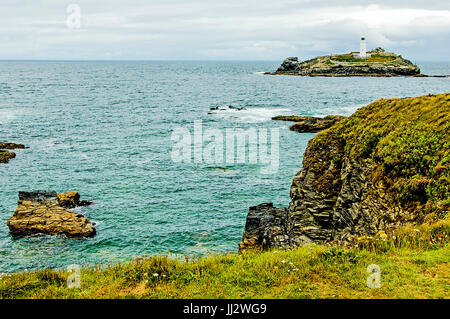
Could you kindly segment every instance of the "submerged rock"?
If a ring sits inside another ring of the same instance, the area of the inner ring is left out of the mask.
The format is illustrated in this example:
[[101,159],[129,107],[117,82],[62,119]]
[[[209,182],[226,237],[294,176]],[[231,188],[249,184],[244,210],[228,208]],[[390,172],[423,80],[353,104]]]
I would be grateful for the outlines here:
[[[8,219],[7,224],[11,234],[20,236],[29,235],[40,233],[52,235],[63,234],[69,237],[90,237],[95,235],[96,231],[92,222],[80,214],[64,209],[59,200],[60,195],[53,191],[31,191],[29,192],[19,192],[19,196],[18,207],[11,218]],[[74,198],[77,196],[63,196],[63,198]]]
[[[450,211],[448,192],[450,188],[450,93],[412,98],[396,99],[380,99],[358,110],[351,116],[340,121],[330,128],[317,134],[309,143],[304,155],[302,169],[293,179],[290,191],[291,200],[286,215],[281,210],[265,206],[258,209],[251,209],[248,215],[243,240],[239,245],[239,250],[274,248],[296,247],[312,242],[347,242],[357,237],[375,235],[382,231],[400,226],[406,223],[417,224],[444,218]],[[283,237],[283,241],[273,240],[274,229],[280,230],[274,233]]]
[[311,132],[318,132],[328,128],[332,126],[337,122],[345,118],[344,116],[330,115],[323,118],[307,116],[277,116],[272,118],[272,120],[291,121],[297,122],[291,126],[290,125],[290,130],[300,132],[298,133]]

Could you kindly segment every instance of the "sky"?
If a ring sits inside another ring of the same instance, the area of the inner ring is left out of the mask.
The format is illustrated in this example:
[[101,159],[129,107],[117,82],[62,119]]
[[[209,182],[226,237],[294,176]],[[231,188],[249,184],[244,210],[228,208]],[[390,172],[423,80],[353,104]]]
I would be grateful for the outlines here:
[[288,56],[296,56],[303,59],[321,55],[359,51],[359,40],[362,35],[366,37],[368,49],[383,47],[413,61],[450,61],[450,0],[412,1],[383,0],[378,1],[278,0],[127,0],[64,1],[58,0],[0,0],[0,59],[99,60],[280,60]]

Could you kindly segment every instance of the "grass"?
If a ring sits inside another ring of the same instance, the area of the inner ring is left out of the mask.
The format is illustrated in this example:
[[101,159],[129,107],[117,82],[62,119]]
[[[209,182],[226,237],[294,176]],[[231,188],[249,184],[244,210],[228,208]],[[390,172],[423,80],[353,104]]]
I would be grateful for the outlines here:
[[[41,270],[32,272],[3,275],[0,280],[0,298],[212,298],[425,298],[450,298],[450,249],[448,244],[450,235],[450,218],[432,224],[422,225],[415,228],[405,227],[389,234],[381,234],[375,238],[363,238],[345,247],[329,245],[309,245],[294,250],[259,252],[250,252],[242,255],[232,254],[213,256],[192,260],[176,260],[163,256],[136,258],[133,262],[102,267],[98,265],[81,269],[81,288],[67,289],[66,281],[70,273],[63,270]],[[377,264],[381,270],[381,288],[368,288],[366,283],[369,275],[366,270],[370,264]]]
[[391,55],[386,55],[374,54],[369,57],[365,58],[356,57],[351,54],[341,54],[343,55],[339,55],[333,56],[332,55],[331,60],[341,62],[362,62],[366,63],[381,62],[392,62],[397,59],[397,56]]

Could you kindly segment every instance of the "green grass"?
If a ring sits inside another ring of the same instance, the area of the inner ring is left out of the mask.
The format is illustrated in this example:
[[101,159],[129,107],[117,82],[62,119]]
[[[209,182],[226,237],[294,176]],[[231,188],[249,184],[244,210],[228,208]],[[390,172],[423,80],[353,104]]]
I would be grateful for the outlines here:
[[362,62],[366,63],[381,62],[392,62],[397,59],[397,56],[393,55],[386,55],[374,54],[369,57],[365,58],[356,57],[351,54],[344,54],[340,55],[332,56],[331,59],[332,61],[345,62]]
[[[414,228],[407,227],[389,235],[385,234],[370,239],[364,238],[346,247],[335,247],[323,245],[311,245],[288,251],[250,252],[242,255],[232,254],[213,256],[192,260],[176,260],[163,256],[137,258],[130,263],[113,265],[102,267],[98,265],[81,269],[81,288],[68,289],[65,282],[70,274],[66,271],[42,270],[33,272],[4,275],[0,281],[0,298],[225,298],[450,298],[450,273],[449,220],[447,219],[436,224],[418,226]],[[366,270],[370,264],[377,264],[381,270],[381,288],[368,288],[366,282],[369,275]]]

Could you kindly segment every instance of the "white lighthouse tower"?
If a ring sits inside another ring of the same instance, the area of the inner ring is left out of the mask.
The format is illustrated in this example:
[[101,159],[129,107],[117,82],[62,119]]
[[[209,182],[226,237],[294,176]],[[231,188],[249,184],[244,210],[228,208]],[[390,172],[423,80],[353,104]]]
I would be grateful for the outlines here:
[[361,37],[360,44],[360,51],[359,56],[363,58],[366,58],[367,57],[366,48],[366,42],[365,37]]

